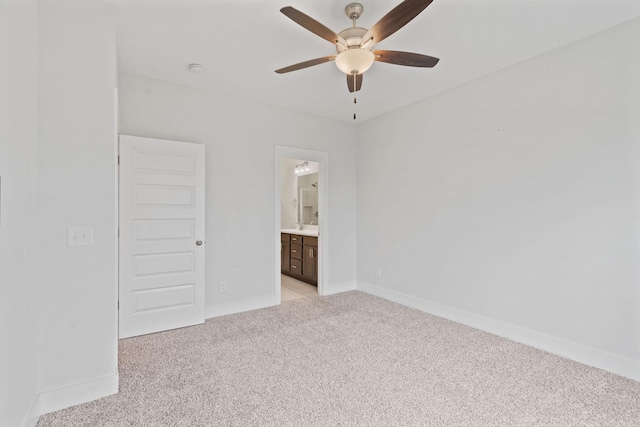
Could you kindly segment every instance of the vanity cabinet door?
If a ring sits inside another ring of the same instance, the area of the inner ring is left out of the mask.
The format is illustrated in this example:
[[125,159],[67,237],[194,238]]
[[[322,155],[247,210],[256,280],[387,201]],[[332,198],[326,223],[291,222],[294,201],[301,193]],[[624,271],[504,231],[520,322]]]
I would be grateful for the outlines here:
[[290,234],[281,234],[281,272],[287,275],[290,271]]
[[317,272],[318,268],[317,253],[317,247],[313,246],[309,246],[305,245],[303,248],[303,277],[307,282],[317,286]]
[[281,272],[284,273],[289,273],[290,271],[290,243],[288,242],[281,242]]

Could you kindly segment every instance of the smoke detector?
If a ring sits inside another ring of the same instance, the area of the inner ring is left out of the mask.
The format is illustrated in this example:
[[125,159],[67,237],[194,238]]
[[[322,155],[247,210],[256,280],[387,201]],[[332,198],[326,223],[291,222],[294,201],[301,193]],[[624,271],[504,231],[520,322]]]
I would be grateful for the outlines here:
[[191,72],[196,75],[200,75],[204,73],[205,71],[204,67],[202,65],[193,63],[194,64],[190,64],[188,67]]

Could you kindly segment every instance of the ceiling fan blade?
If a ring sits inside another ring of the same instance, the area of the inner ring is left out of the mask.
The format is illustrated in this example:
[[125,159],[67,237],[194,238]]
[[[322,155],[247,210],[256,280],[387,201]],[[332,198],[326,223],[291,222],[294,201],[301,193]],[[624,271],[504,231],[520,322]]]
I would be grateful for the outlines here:
[[362,45],[372,39],[375,45],[394,33],[408,23],[425,9],[434,0],[405,0],[393,9],[382,18],[366,33],[362,39]]
[[282,68],[275,71],[276,73],[281,74],[290,72],[306,68],[327,62],[332,61],[336,58],[336,55],[327,56],[306,61]]
[[373,52],[376,61],[405,66],[422,67],[434,67],[439,62],[439,58],[429,56],[415,53],[397,51],[383,50],[374,50]]
[[290,6],[282,8],[280,11],[292,20],[308,30],[333,44],[339,43],[345,46],[347,45],[345,40],[336,33],[314,19]]
[[356,74],[355,85],[355,90],[354,87],[354,80],[353,75],[347,75],[347,83],[349,91],[349,92],[353,92],[358,91],[361,89],[363,80],[363,74],[358,74],[357,76]]

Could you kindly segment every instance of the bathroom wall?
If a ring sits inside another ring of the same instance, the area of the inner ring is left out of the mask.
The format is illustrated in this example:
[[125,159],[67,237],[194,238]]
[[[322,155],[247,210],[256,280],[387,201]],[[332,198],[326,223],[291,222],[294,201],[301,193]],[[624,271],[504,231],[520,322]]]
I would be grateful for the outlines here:
[[[297,159],[284,159],[281,163],[281,219],[282,229],[291,229],[295,228],[298,222],[298,213],[300,200],[298,191],[299,183],[302,182],[306,187],[311,188],[310,176],[315,173],[318,173],[319,167],[319,163]],[[307,161],[310,170],[303,175],[298,175],[294,173],[296,165],[302,164]],[[315,217],[314,222],[317,227],[318,222]],[[318,205],[316,197],[316,207]],[[315,178],[314,182],[318,181]]]
[[300,164],[301,161],[294,159],[283,159],[281,162],[280,172],[281,182],[281,229],[291,229],[295,228],[297,221],[297,178],[294,173],[295,165]]
[[300,214],[300,223],[306,226],[318,225],[319,210],[318,201],[318,192],[317,188],[319,175],[316,173],[310,173],[298,177],[299,198],[298,202]]

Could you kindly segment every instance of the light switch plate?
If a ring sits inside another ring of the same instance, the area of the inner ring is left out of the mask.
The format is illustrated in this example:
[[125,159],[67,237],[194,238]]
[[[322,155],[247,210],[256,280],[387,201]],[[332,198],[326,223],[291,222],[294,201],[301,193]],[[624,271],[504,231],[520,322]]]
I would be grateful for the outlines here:
[[68,227],[68,247],[77,246],[86,246],[93,245],[93,227]]

